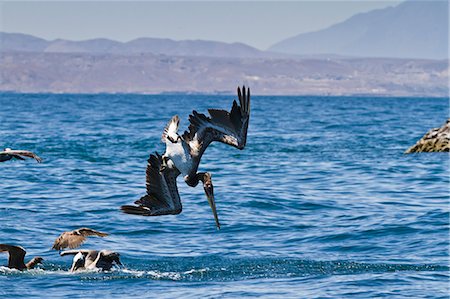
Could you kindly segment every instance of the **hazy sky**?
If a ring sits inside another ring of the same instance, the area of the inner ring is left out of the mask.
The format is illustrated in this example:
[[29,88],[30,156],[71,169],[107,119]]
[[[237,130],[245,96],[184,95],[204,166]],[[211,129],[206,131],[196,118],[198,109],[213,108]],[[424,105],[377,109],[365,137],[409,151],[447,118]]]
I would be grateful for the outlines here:
[[229,42],[242,42],[261,49],[265,49],[276,42],[300,33],[322,29],[344,20],[357,13],[398,5],[401,1],[368,1],[364,0],[346,1],[328,0],[330,1],[288,1],[284,2],[262,1],[167,1],[163,2],[149,1],[98,1],[94,2],[80,1],[0,1],[0,31],[25,33],[48,39],[60,38],[78,40],[102,37],[122,41],[127,41],[140,37],[155,37],[177,39],[202,39]]

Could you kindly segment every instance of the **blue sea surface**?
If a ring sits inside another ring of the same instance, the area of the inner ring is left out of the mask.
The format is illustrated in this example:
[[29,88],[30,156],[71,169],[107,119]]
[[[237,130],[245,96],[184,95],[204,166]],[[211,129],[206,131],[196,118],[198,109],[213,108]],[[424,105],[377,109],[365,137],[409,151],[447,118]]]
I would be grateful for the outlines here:
[[[178,183],[184,211],[176,216],[142,217],[122,213],[119,206],[132,203],[145,193],[145,172],[148,155],[154,151],[164,153],[165,147],[159,140],[165,124],[175,113],[181,117],[181,132],[188,126],[187,118],[192,109],[205,113],[207,108],[231,109],[232,96],[175,95],[134,95],[0,94],[0,147],[33,150],[45,160],[41,165],[32,160],[0,162],[0,243],[23,245],[29,258],[38,255],[45,258],[42,268],[21,272],[0,266],[0,298],[32,297],[37,298],[230,298],[253,297],[282,298],[449,298],[449,153],[402,154],[431,128],[442,126],[449,114],[448,98],[297,97],[254,96],[246,149],[241,151],[220,143],[211,144],[203,157],[199,170],[212,172],[217,206],[222,228],[217,230],[202,187],[190,188],[179,178]],[[88,226],[111,234],[105,238],[91,237],[81,248],[119,251],[125,267],[104,273],[69,273],[71,257],[61,257],[50,248],[60,232]],[[0,265],[7,265],[7,255],[0,253]]]

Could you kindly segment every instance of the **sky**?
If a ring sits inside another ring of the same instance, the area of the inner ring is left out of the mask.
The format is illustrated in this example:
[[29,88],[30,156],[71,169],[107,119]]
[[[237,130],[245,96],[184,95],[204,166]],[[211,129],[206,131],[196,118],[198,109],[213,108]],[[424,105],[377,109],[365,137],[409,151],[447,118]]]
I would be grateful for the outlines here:
[[174,40],[197,39],[231,42],[241,42],[263,50],[284,39],[302,33],[319,30],[345,20],[355,14],[396,5],[403,1],[371,1],[365,0],[343,1],[334,0],[322,1],[205,1],[94,1],[8,1],[0,0],[0,31],[30,34],[50,40],[58,38],[73,40],[82,40],[96,38],[107,38],[124,42],[141,37],[169,38]]

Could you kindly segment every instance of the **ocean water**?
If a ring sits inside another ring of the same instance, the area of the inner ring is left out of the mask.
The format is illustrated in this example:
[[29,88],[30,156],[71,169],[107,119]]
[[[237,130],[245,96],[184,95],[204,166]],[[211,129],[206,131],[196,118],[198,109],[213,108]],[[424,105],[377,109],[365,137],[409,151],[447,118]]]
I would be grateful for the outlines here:
[[[181,117],[181,131],[188,126],[187,118],[192,109],[205,113],[207,108],[231,108],[232,96],[163,95],[48,95],[0,94],[0,147],[34,150],[45,160],[41,165],[29,160],[0,163],[0,243],[18,244],[26,248],[29,257],[39,255],[46,259],[41,269],[22,272],[0,267],[0,297],[69,298],[237,298],[246,297],[293,298],[449,298],[449,155],[445,153],[403,155],[404,151],[431,128],[443,125],[449,114],[448,98],[302,97],[253,97],[247,145],[243,151],[218,143],[211,145],[203,157],[200,169],[212,172],[221,230],[215,228],[213,217],[201,187],[190,188],[179,178],[179,189],[183,204],[183,212],[177,216],[140,217],[121,213],[120,206],[131,203],[145,193],[146,158],[153,151],[165,152],[160,137],[166,123],[175,113]],[[84,226],[111,233],[107,238],[90,238],[81,248],[116,250],[120,253],[125,267],[105,273],[68,273],[71,257],[62,257],[50,249],[54,240],[61,232]],[[7,264],[7,254],[0,254],[0,264]]]

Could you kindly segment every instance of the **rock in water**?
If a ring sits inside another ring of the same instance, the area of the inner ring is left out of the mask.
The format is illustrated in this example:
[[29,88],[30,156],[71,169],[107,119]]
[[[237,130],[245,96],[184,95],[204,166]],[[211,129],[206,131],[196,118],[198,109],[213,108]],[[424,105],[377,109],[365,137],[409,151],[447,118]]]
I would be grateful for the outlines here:
[[411,153],[428,152],[450,152],[450,119],[448,119],[446,123],[441,127],[432,129],[428,132],[413,146],[408,149],[405,154]]

